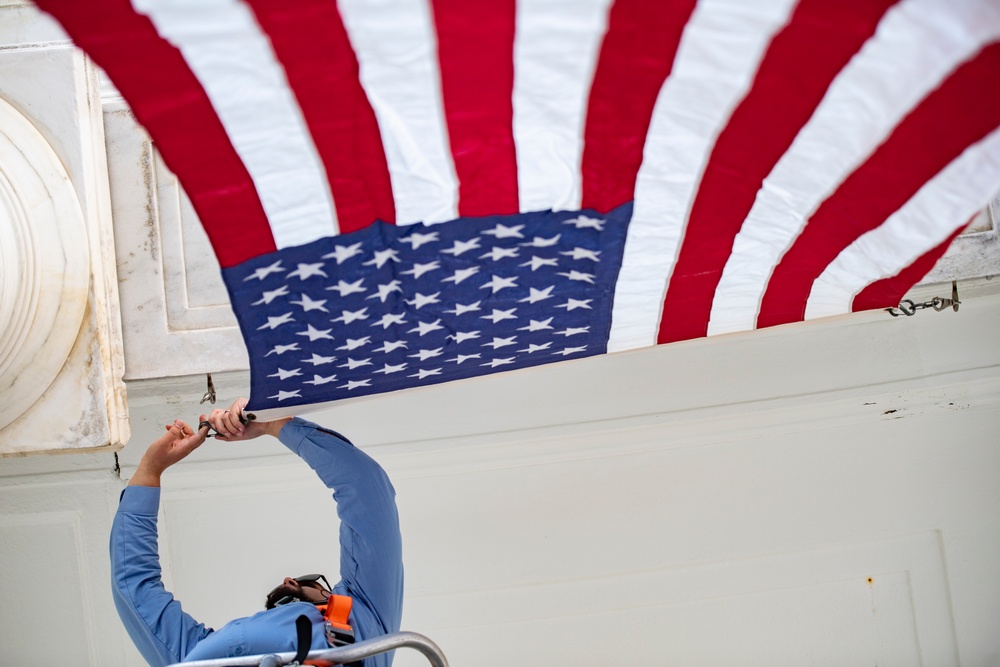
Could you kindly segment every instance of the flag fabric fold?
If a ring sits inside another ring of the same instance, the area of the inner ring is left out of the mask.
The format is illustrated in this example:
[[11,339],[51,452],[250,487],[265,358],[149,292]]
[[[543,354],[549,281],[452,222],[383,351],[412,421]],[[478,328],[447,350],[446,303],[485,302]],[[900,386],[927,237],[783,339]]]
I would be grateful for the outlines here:
[[516,369],[557,361],[894,305],[929,269],[968,220],[994,196],[1000,183],[1000,109],[982,96],[1000,85],[1000,6],[992,0],[500,0],[490,3],[426,0],[36,0],[109,75],[187,192],[219,260],[251,359],[251,408],[273,416],[347,398]]

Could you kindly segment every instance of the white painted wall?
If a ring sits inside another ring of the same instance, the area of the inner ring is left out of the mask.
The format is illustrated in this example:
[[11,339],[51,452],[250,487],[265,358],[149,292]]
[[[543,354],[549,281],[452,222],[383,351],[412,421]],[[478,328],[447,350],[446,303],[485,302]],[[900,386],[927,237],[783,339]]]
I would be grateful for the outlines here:
[[[348,434],[383,464],[395,482],[402,519],[407,577],[404,627],[435,638],[455,665],[917,665],[993,665],[1000,659],[1000,484],[1000,372],[1000,293],[994,280],[965,289],[961,312],[925,313],[904,320],[873,313],[616,355],[359,401],[314,417]],[[216,625],[254,611],[277,577],[312,570],[336,571],[336,520],[331,500],[308,469],[273,440],[238,445],[208,444],[166,476],[161,550],[169,584],[194,616]],[[120,487],[110,453],[0,461],[0,595],[18,604],[0,606],[3,665],[26,660],[45,643],[54,600],[61,600],[64,631],[49,653],[67,664],[138,665],[142,663],[123,635],[107,589],[106,536]],[[130,385],[133,440],[119,455],[126,479],[148,442],[170,417],[196,418],[203,378]],[[234,396],[246,379],[233,374],[217,378],[223,396]],[[426,664],[414,653],[400,652],[397,665]]]

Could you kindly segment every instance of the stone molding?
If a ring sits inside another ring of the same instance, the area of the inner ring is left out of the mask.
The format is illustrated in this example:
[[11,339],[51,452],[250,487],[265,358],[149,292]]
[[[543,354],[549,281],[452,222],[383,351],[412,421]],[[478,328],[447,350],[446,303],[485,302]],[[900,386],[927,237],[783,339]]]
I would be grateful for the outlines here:
[[[130,432],[126,406],[119,306],[104,138],[97,68],[70,44],[56,41],[10,42],[18,34],[0,33],[0,155],[0,408],[0,456],[122,447]],[[0,24],[14,11],[19,21],[32,24],[30,6],[0,9]]]
[[103,106],[120,294],[124,319],[125,379],[143,380],[247,369],[249,365],[245,348],[218,265],[206,235],[189,200],[174,174],[167,169],[149,138],[123,101],[106,100]]

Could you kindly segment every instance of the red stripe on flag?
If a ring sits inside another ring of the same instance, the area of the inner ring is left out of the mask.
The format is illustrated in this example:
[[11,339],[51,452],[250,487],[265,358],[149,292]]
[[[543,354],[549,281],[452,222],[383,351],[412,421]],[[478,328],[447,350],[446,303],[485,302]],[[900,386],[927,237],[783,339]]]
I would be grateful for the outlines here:
[[268,222],[251,177],[232,145],[205,92],[178,49],[159,36],[149,18],[135,12],[128,0],[38,0],[37,5],[57,19],[78,46],[103,68],[130,105],[137,119],[147,130],[170,169],[175,173],[197,212],[223,268],[235,265],[250,258],[276,249]]
[[882,308],[896,307],[911,287],[916,284],[933,269],[937,261],[941,258],[953,241],[963,231],[967,223],[959,227],[943,242],[920,257],[909,266],[896,275],[871,283],[857,294],[852,301],[852,312]]
[[995,89],[1000,83],[1000,43],[994,43],[958,68],[902,121],[887,139],[817,210],[774,270],[763,297],[757,320],[758,328],[801,320],[813,282],[839,253],[863,234],[876,228],[916,193],[919,188],[964,151],[1000,125],[1000,105],[983,103],[982,91]]
[[325,169],[336,209],[340,233],[348,233],[366,227],[377,219],[395,223],[395,207],[386,158],[376,117],[360,81],[358,63],[336,5],[328,0],[299,0],[292,4],[285,0],[248,0],[260,26],[269,37],[275,53],[284,69]]
[[634,198],[636,177],[642,160],[644,146],[656,100],[666,78],[671,70],[682,33],[696,4],[695,0],[616,0],[609,14],[607,31],[602,44],[588,102],[582,159],[582,207],[606,212]]
[[734,112],[716,142],[702,179],[686,226],[683,243],[664,300],[658,340],[659,344],[704,336],[707,331],[714,295],[738,234],[765,179],[818,106],[834,78],[874,32],[883,14],[896,0],[856,0],[837,2],[822,0],[802,0],[792,15],[788,25],[774,37],[763,58],[751,89]]
[[437,37],[443,102],[451,149],[459,185],[458,210],[460,216],[475,216],[515,214],[519,209],[515,144],[513,134],[513,112],[515,0],[493,0],[486,2],[463,0],[432,0]]

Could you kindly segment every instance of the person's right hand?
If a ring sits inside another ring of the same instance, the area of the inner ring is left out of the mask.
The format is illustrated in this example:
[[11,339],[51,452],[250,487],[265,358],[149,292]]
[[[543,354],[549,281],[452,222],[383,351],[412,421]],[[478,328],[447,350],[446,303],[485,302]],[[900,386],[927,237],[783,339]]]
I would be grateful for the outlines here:
[[233,404],[227,409],[214,409],[207,420],[218,433],[217,439],[227,442],[249,440],[267,434],[277,436],[280,429],[290,418],[282,419],[268,422],[250,421],[245,425],[241,423],[240,418],[249,399],[241,397],[235,400]]
[[161,474],[169,467],[183,459],[204,442],[208,432],[208,428],[202,427],[195,431],[184,422],[177,420],[173,424],[165,425],[165,433],[151,443],[144,454],[131,480],[130,485],[159,487]]

